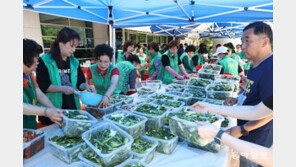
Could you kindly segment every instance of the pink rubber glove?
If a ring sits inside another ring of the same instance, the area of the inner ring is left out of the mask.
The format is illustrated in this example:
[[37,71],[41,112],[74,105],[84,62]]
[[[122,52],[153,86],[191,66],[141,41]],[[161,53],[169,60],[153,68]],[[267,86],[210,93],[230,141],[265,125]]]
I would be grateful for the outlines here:
[[184,79],[183,76],[182,76],[177,73],[172,69],[171,68],[168,72],[172,75],[178,79],[183,80]]
[[148,81],[150,81],[153,80],[156,76],[157,78],[158,73],[154,72],[156,73],[152,73],[154,74],[146,80]]
[[184,76],[188,79],[191,77],[189,76],[184,68],[181,68],[181,71]]

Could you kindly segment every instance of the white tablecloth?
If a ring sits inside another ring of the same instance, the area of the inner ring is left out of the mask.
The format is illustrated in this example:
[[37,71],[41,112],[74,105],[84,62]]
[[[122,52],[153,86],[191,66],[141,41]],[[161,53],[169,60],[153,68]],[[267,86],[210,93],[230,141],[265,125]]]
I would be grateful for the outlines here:
[[[192,166],[205,167],[226,167],[228,163],[229,156],[228,151],[222,150],[216,154],[193,148],[187,146],[187,144],[184,140],[184,142],[179,142],[177,147],[171,155],[162,154],[162,153],[155,152],[154,159],[150,162],[149,166],[154,167],[178,167],[182,166],[183,167],[187,166],[194,167]],[[50,152],[49,144],[45,143],[45,148],[41,151],[29,159],[24,159],[24,167],[59,167],[70,166],[65,163],[52,155]],[[52,137],[58,134],[62,134],[62,130],[55,124],[41,129],[47,132],[45,139]]]
[[[188,142],[184,141],[185,142],[179,142],[176,148],[172,154],[168,155],[156,152],[155,151],[154,159],[149,163],[149,167],[208,167],[224,167],[229,166],[229,152],[227,147],[223,147],[223,149],[218,153],[213,153],[186,146]],[[51,154],[49,146],[45,141],[45,148],[41,151],[29,159],[24,159],[24,167],[59,167],[70,166]],[[47,134],[45,138],[46,140],[58,134],[63,134],[59,126],[55,124],[41,129],[47,132]],[[236,119],[230,119],[229,127],[236,125]],[[136,102],[140,100],[135,93],[134,96],[136,100],[133,101]],[[157,92],[165,92],[163,87]]]

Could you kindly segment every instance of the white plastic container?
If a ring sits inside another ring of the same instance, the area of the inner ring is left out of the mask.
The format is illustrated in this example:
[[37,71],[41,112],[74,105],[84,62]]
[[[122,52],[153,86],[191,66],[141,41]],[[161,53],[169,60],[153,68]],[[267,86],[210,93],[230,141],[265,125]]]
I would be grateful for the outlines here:
[[154,89],[152,89],[148,87],[142,87],[138,89],[137,88],[137,93],[139,97],[144,98],[156,92],[156,90]]
[[152,144],[153,144],[152,147],[147,150],[146,153],[142,154],[137,153],[132,151],[133,158],[136,159],[137,159],[147,164],[148,164],[153,160],[155,151],[157,146],[158,146],[158,142],[151,140],[144,136],[142,136],[139,138]]
[[[77,161],[79,162],[75,162],[69,165],[69,167],[93,167],[88,164],[82,161]],[[80,154],[80,153],[79,152],[79,154]]]
[[[57,143],[50,141],[48,138],[47,142],[49,145],[51,150],[50,151],[54,156],[67,163],[68,164],[73,163],[71,162],[79,161],[78,154],[80,152],[84,149],[86,148],[86,146],[85,142],[83,142],[77,145],[70,148],[65,148],[61,146],[56,144]],[[57,135],[60,136],[62,135]]]
[[[169,121],[169,122],[171,133],[177,136],[188,141],[199,145],[200,146],[204,146],[213,141],[213,139],[205,139],[200,137],[197,130],[196,131],[197,125],[195,122],[188,121],[180,118],[175,115],[174,116],[173,115]],[[219,128],[220,128],[221,124],[221,123],[223,120],[222,116],[221,116],[213,114],[211,115],[215,115],[215,116],[218,120],[212,123],[213,124]],[[195,113],[195,111],[187,111],[187,107],[185,110],[187,112],[191,112]]]
[[224,100],[220,100],[210,99],[207,98],[202,101],[205,102],[212,104],[220,105],[224,105]]
[[174,92],[170,91],[172,92],[167,92],[167,94],[173,95],[177,97],[178,99],[176,100],[181,101],[182,101],[186,104],[184,105],[190,105],[191,100],[193,96],[194,95],[190,93],[178,92]]
[[[134,98],[131,96],[123,95],[119,94],[117,95],[113,95],[112,94],[111,99],[119,100],[117,101],[122,101],[123,103],[121,104],[129,104],[133,103]],[[124,98],[127,100],[122,99]]]
[[[163,106],[169,109],[171,109],[171,111],[175,111],[180,110],[184,105],[185,107],[185,103],[181,101],[176,100],[172,101],[164,100],[155,100],[152,102],[151,103],[159,106]],[[176,104],[178,106],[172,106],[172,104]]]
[[238,83],[240,82],[241,78],[240,76],[231,76],[223,75],[219,75],[219,80],[225,81],[229,82]]
[[100,167],[102,166],[98,164],[88,159],[87,159],[84,157],[82,156],[85,155],[90,154],[91,151],[92,154],[96,154],[94,156],[98,159],[99,159],[98,155],[89,148],[86,149],[78,154],[78,158],[83,162],[93,167]]
[[147,164],[144,163],[139,160],[135,159],[130,159],[121,164],[115,167],[125,167],[126,165],[141,164],[142,166],[143,167],[147,167]]
[[23,143],[23,156],[25,159],[29,159],[30,158],[39,152],[43,149],[44,149],[44,145],[46,132],[39,130],[32,129],[28,129],[24,128],[23,130],[28,130],[36,133],[41,134],[41,135],[32,140],[28,142]]
[[201,70],[209,70],[216,71],[220,72],[222,68],[222,66],[217,64],[205,64],[203,65]]
[[229,97],[231,97],[234,89],[234,85],[232,84],[228,84],[229,87],[230,85],[231,89],[230,91],[215,91],[209,90],[209,88],[215,86],[220,85],[218,84],[211,84],[207,86],[206,90],[207,94],[207,98],[212,99],[222,100],[226,100]]
[[[190,79],[187,84],[187,87],[195,89],[197,88],[198,89],[205,90],[206,86],[212,83],[213,81],[213,80],[201,78],[190,78]],[[203,82],[207,85],[202,86],[202,82]]]
[[63,131],[65,136],[74,137],[80,137],[81,135],[81,134],[90,129],[98,122],[97,119],[87,112],[82,110],[65,110],[62,112],[71,112],[78,111],[83,114],[85,114],[87,115],[89,120],[69,119],[71,118],[69,118],[63,114],[61,114],[63,118],[62,131]]
[[207,94],[207,92],[203,89],[199,89],[195,88],[197,89],[192,88],[189,88],[185,89],[184,93],[188,93],[193,95],[192,98],[198,98],[202,99],[206,98]]
[[101,118],[102,120],[103,115],[108,114],[114,112],[116,108],[121,106],[123,102],[118,100],[114,100],[117,102],[113,104],[109,104],[111,105],[105,108],[99,108],[91,106],[85,106],[85,110],[89,112],[91,115],[100,120]]
[[198,71],[199,76],[197,77],[201,78],[214,80],[218,79],[220,72],[221,71],[217,71],[205,70],[202,69]]
[[[130,112],[127,112],[123,110],[121,110],[107,115],[102,116],[104,117],[102,118],[108,122],[109,122],[118,126],[129,134],[134,138],[138,138],[139,137],[145,133],[145,123],[147,122],[147,118],[139,115],[134,114]],[[132,125],[133,126],[128,126],[121,124],[118,122],[111,120],[110,117],[113,114],[122,114],[120,113],[128,114],[126,115],[131,115],[137,117],[141,119],[141,121],[136,124]]]
[[185,79],[181,80],[177,79],[173,79],[173,83],[177,84],[186,85],[188,84],[186,83],[190,80],[189,79]]
[[[146,123],[146,127],[149,128],[153,129],[157,129],[161,128],[164,124],[165,122],[166,112],[171,110],[165,107],[163,107],[166,111],[164,112],[160,115],[155,115],[144,113],[137,111],[136,110],[137,108],[143,106],[141,105],[145,105],[146,104],[141,104],[137,106],[136,106],[130,110],[135,114],[140,115],[146,117],[148,119]],[[160,106],[155,105],[147,103],[145,103],[155,107],[157,107],[157,109],[159,109],[162,107]]]
[[189,147],[191,147],[206,151],[214,153],[218,153],[219,152],[221,147],[220,147],[219,143],[218,145],[215,141],[213,141],[208,144],[204,146],[196,145],[198,144],[192,143],[187,141]]
[[183,92],[185,88],[185,86],[180,84],[168,84],[170,85],[166,85],[165,91],[167,92],[172,91]]
[[[113,166],[124,161],[125,160],[130,156],[131,149],[131,145],[133,142],[134,141],[132,136],[129,135],[129,134],[118,127],[109,123],[105,122],[107,123],[102,123],[102,124],[82,134],[82,138],[86,143],[100,158],[100,162],[101,162],[103,166]],[[89,140],[91,136],[92,135],[97,133],[101,130],[105,130],[103,129],[111,129],[120,133],[123,137],[128,138],[128,143],[127,143],[115,150],[107,154],[104,154],[93,145]]]
[[177,145],[178,141],[178,136],[176,136],[173,138],[169,140],[166,140],[158,138],[147,136],[145,135],[144,137],[148,139],[153,141],[158,142],[158,146],[156,147],[156,151],[162,153],[167,154],[171,154],[175,149]]
[[153,99],[158,100],[159,99],[165,100],[169,100],[173,101],[178,99],[174,96],[166,93],[155,93],[147,97],[150,99]]
[[152,81],[147,81],[142,83],[143,88],[144,87],[147,87],[154,90],[157,90],[161,88],[162,82],[161,80],[150,80]]

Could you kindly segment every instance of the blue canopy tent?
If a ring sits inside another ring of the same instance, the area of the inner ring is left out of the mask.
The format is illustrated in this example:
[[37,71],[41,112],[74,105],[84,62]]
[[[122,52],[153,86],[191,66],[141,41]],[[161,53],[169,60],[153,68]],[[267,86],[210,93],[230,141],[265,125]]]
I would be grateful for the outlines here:
[[151,32],[159,34],[169,35],[175,37],[186,37],[190,31],[191,31],[195,28],[199,26],[201,24],[190,24],[188,25],[184,25],[186,26],[180,25],[153,25],[150,27],[151,31]]
[[208,0],[127,0],[23,0],[23,9],[42,13],[88,21],[101,23],[104,24],[109,24],[110,45],[115,46],[115,31],[113,27],[128,27],[157,25],[184,24],[186,25],[194,23],[230,22],[239,22],[263,20],[273,20],[273,0],[213,0],[209,2]]
[[241,36],[242,34],[242,32],[243,28],[249,23],[215,23],[212,25],[206,30],[200,33],[200,38],[237,38]]

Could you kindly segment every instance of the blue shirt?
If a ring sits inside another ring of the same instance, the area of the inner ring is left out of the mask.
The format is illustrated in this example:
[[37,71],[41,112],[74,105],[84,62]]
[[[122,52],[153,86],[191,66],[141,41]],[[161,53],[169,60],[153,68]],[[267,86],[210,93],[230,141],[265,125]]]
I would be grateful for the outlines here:
[[[268,97],[273,95],[273,55],[271,55],[271,56],[262,62],[255,68],[251,68],[247,76],[247,78],[242,88],[242,93],[246,94],[246,98],[243,104],[244,105],[256,105],[258,104]],[[269,131],[273,129],[273,120],[271,120],[271,121],[262,127],[259,128],[252,131],[250,131],[248,136],[243,136],[239,139],[241,139],[254,143],[264,146],[271,146],[272,142],[266,143],[267,141],[267,137],[269,133]],[[238,120],[238,125],[242,125],[249,121]]]

